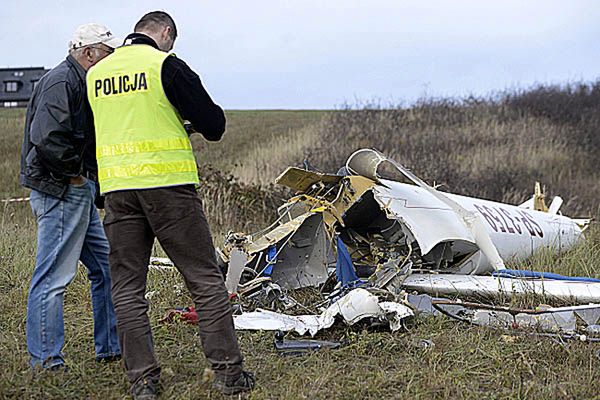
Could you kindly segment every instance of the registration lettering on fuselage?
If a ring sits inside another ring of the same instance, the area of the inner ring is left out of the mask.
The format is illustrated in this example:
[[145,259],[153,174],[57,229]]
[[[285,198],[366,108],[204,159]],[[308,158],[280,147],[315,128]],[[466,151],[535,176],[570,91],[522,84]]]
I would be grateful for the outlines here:
[[523,210],[518,210],[515,214],[505,208],[497,206],[491,207],[492,206],[474,204],[475,207],[492,229],[496,232],[515,234],[522,234],[527,231],[532,236],[544,237],[544,233],[541,227],[529,213]]

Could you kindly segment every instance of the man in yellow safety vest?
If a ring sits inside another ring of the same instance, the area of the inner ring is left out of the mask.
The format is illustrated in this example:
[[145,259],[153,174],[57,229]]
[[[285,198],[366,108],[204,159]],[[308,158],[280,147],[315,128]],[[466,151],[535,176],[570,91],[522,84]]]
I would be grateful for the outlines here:
[[125,44],[90,70],[87,76],[87,91],[95,122],[99,182],[101,192],[106,195],[104,225],[110,245],[109,260],[113,285],[112,293],[118,321],[118,332],[126,371],[132,386],[132,396],[139,399],[153,399],[157,396],[160,368],[155,357],[150,327],[147,315],[148,303],[145,296],[147,268],[155,237],[181,273],[199,312],[199,325],[204,353],[215,372],[214,387],[226,395],[253,389],[254,376],[242,369],[242,356],[238,345],[226,289],[216,259],[210,231],[195,186],[199,184],[195,158],[183,123],[186,119],[208,140],[220,140],[225,129],[225,117],[222,109],[211,100],[196,74],[182,61],[168,52],[172,49],[177,33],[174,21],[167,13],[156,11],[144,15],[136,25],[133,33],[126,38]]

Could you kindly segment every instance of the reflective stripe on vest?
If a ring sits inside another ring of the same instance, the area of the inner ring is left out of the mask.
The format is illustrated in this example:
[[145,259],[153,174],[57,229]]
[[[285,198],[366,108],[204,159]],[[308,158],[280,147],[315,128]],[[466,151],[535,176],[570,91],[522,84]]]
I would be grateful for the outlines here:
[[197,168],[188,136],[184,129],[181,118],[164,93],[161,76],[162,65],[168,54],[155,49],[147,45],[130,45],[121,47],[90,69],[87,74],[87,93],[94,116],[96,135],[96,154],[98,162],[98,175],[102,194],[116,190],[152,188],[188,184],[198,184]]

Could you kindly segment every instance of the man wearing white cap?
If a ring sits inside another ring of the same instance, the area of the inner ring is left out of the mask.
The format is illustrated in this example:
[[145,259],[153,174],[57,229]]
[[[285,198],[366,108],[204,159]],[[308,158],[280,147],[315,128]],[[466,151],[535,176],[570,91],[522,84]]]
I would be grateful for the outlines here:
[[63,302],[65,288],[75,276],[78,260],[87,267],[90,281],[94,322],[95,353],[97,361],[110,361],[120,358],[115,316],[111,295],[111,282],[108,265],[109,246],[95,205],[97,186],[93,116],[86,95],[86,71],[122,43],[104,26],[92,23],[78,27],[68,45],[70,54],[64,61],[44,75],[35,88],[27,110],[21,162],[20,184],[31,189],[30,203],[38,225],[37,256],[29,291],[26,328],[28,350],[31,355],[31,367],[62,371],[66,367],[62,352],[64,341]]

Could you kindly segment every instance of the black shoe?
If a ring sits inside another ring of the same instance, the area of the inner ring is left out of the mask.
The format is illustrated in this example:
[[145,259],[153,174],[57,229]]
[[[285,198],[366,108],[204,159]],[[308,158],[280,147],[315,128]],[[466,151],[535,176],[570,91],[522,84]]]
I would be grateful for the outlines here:
[[61,357],[51,357],[47,359],[42,363],[42,367],[44,371],[58,372],[67,373],[69,370],[64,361]]
[[46,368],[46,371],[57,372],[67,373],[69,372],[69,368],[63,363],[61,364],[57,364],[53,365],[50,367]]
[[213,388],[218,391],[225,395],[232,395],[252,390],[255,385],[255,379],[253,373],[245,371],[242,371],[239,375],[234,377],[220,376],[216,376],[213,382]]
[[158,385],[156,381],[151,379],[142,378],[132,386],[131,390],[131,394],[134,400],[154,400],[158,398]]

